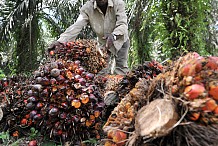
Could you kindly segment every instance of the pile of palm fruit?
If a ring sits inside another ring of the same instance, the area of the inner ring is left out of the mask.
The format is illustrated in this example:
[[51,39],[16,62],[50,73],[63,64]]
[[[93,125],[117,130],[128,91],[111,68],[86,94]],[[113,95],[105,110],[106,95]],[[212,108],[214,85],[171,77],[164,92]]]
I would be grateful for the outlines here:
[[[72,145],[84,145],[83,141],[93,138],[97,139],[106,146],[143,145],[188,145],[192,146],[199,145],[216,145],[218,138],[214,135],[218,135],[218,98],[217,94],[218,86],[218,57],[205,57],[201,56],[196,53],[189,53],[170,64],[164,66],[155,61],[147,61],[135,67],[124,76],[118,75],[95,76],[99,71],[107,66],[106,61],[107,55],[105,51],[101,54],[97,52],[97,43],[92,40],[75,40],[77,41],[65,43],[61,46],[49,51],[47,60],[35,71],[31,77],[25,77],[17,76],[0,80],[0,97],[1,103],[0,108],[3,112],[3,116],[0,120],[0,132],[9,131],[9,134],[16,139],[29,135],[31,126],[40,131],[41,137],[35,141],[30,141],[30,143],[40,143],[43,139],[48,138],[58,142],[68,142]],[[167,116],[162,114],[167,111],[162,112],[164,105],[159,105],[161,99],[169,101],[176,115],[173,122],[164,124],[160,119]],[[151,117],[160,121],[152,123],[146,122],[146,112],[150,112]],[[148,127],[156,127],[152,132],[141,132]],[[161,113],[159,116],[148,109],[153,107],[157,112]],[[148,123],[151,125],[146,126],[141,123]],[[107,104],[109,99],[109,103],[114,103],[111,105]],[[110,99],[116,100],[115,102]]]
[[1,91],[0,98],[2,103],[1,108],[4,114],[1,120],[1,131],[9,131],[10,135],[17,138],[24,136],[28,136],[28,132],[30,132],[30,128],[33,127],[39,131],[43,137],[51,139],[58,142],[64,142],[69,141],[74,144],[79,144],[84,140],[92,138],[100,139],[101,133],[101,129],[104,106],[103,98],[93,80],[94,80],[95,73],[102,69],[106,65],[104,61],[104,56],[98,54],[95,41],[81,40],[76,40],[78,41],[68,43],[63,46],[55,48],[55,50],[48,52],[49,55],[47,60],[36,70],[30,78],[25,78],[25,80],[18,76],[13,78],[7,78],[1,81],[0,88],[1,86]]
[[[182,57],[181,57],[166,68],[164,72],[160,74],[148,82],[146,78],[141,78],[129,92],[114,109],[103,128],[107,135],[108,140],[105,141],[105,146],[142,145],[189,145],[193,146],[198,145],[216,145],[218,140],[217,133],[218,135],[218,115],[217,111],[218,105],[217,93],[218,67],[218,57],[205,57],[201,56],[196,53],[189,53]],[[151,109],[150,105],[158,100],[156,99],[162,99],[170,102],[176,113],[173,118],[168,120],[171,122],[163,124],[162,118],[166,118],[171,111],[167,108],[165,112],[164,106],[156,104]],[[151,119],[157,120],[152,124],[146,121],[152,121]],[[155,108],[158,114],[152,113]],[[162,116],[163,112],[168,114]],[[144,130],[147,130],[151,132],[142,131]],[[146,132],[146,136],[142,134]],[[146,128],[150,127],[154,129]]]

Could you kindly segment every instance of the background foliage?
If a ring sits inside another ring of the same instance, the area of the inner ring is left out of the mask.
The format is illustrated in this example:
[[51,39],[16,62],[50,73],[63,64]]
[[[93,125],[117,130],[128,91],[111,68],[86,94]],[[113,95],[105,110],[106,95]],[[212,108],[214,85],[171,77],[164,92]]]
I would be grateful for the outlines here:
[[[170,59],[172,60],[190,51],[195,51],[202,55],[218,55],[218,37],[217,33],[218,29],[217,25],[218,21],[217,11],[218,0],[125,0],[126,4],[126,11],[128,18],[129,31],[131,42],[131,47],[129,51],[129,67],[142,63],[146,60],[156,60],[161,62]],[[27,74],[36,69],[40,63],[45,57],[45,49],[47,48],[48,44],[57,39],[60,34],[69,26],[75,22],[79,14],[79,10],[86,0],[19,0],[15,1],[9,0],[2,0],[0,3],[0,52],[1,56],[0,59],[1,74],[11,75],[16,74],[23,73]],[[81,31],[79,38],[94,39],[95,35],[89,26]]]

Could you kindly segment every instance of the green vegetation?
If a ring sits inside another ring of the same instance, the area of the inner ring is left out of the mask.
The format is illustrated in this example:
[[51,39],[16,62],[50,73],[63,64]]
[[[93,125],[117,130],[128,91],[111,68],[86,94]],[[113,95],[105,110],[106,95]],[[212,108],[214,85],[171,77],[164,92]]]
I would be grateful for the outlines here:
[[[143,62],[146,60],[156,60],[161,62],[167,59],[173,60],[177,57],[185,54],[190,51],[195,51],[202,55],[217,55],[217,42],[215,26],[217,13],[216,8],[217,2],[209,0],[195,0],[189,1],[185,0],[135,0],[125,0],[126,4],[126,10],[128,17],[129,31],[131,42],[131,47],[129,51],[129,65],[130,67]],[[87,1],[52,0],[52,1],[47,0],[43,1],[39,0],[21,0],[17,1],[5,0],[0,3],[1,10],[0,11],[0,53],[5,52],[4,59],[0,59],[1,63],[0,66],[2,71],[7,75],[22,73],[29,73],[37,68],[42,60],[45,58],[45,50],[50,42],[57,39],[62,32],[75,21],[78,16],[80,7]],[[95,35],[89,27],[88,27],[83,30],[78,38],[94,39]]]

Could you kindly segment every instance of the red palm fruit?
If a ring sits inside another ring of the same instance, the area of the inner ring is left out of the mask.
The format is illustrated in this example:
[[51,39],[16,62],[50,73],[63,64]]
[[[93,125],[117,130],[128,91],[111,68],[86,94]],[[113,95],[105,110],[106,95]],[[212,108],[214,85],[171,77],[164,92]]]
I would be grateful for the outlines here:
[[28,126],[31,126],[33,122],[31,121],[33,120],[28,120]]
[[49,53],[52,57],[55,53],[54,51],[50,51]]
[[43,103],[39,102],[36,104],[36,108],[37,110],[42,108],[43,107]]
[[201,75],[198,74],[194,76],[194,81],[197,82],[202,80],[202,79]]
[[205,63],[205,59],[203,58],[194,58],[186,64],[182,66],[179,70],[179,76],[194,76],[194,75],[202,70],[202,65],[204,61]]
[[213,99],[209,99],[205,104],[204,108],[203,106],[202,109],[202,110],[206,112],[210,112],[214,111],[217,106],[216,101]]
[[200,112],[194,112],[190,114],[189,119],[193,121],[194,121],[198,120],[200,116]]
[[218,116],[218,106],[214,109],[213,113],[214,111],[214,114]]
[[22,93],[22,91],[18,89],[17,92],[18,95],[21,95]]
[[202,64],[206,63],[205,62],[205,58],[201,57],[202,58],[199,58],[193,61],[193,63],[195,67],[195,72],[197,73],[201,71],[202,69]]
[[95,130],[100,130],[101,128],[101,123],[95,123],[95,127],[94,125]]
[[65,109],[66,109],[68,108],[68,104],[66,102],[62,102],[64,103],[61,103],[61,107]]
[[88,46],[86,49],[86,53],[90,53],[91,51],[91,50]]
[[30,117],[30,114],[26,114],[25,117],[27,119],[31,118]]
[[66,73],[66,77],[69,79],[72,79],[73,77],[73,75],[71,71],[69,69]]
[[207,60],[206,68],[207,67],[209,69],[216,70],[218,68],[218,64],[216,60],[212,57],[208,57]]
[[184,94],[187,99],[192,100],[202,96],[204,97],[206,95],[205,91],[206,91],[203,85],[197,84],[193,84],[191,85],[186,87],[184,91]]
[[177,85],[173,85],[171,88],[171,91],[174,96],[178,91],[178,86]]
[[209,84],[209,95],[210,95],[216,100],[218,100],[218,81],[211,81]]
[[56,92],[58,90],[57,86],[53,86],[52,88],[52,92]]
[[75,72],[76,73],[80,75],[84,72],[84,68],[82,67],[80,67],[76,69]]
[[82,95],[80,99],[83,104],[85,104],[89,102],[89,96],[87,94],[83,94],[83,97]]
[[26,126],[28,122],[27,119],[23,118],[20,123],[22,127],[23,126]]
[[79,108],[81,106],[81,102],[79,100],[75,99],[73,101],[72,99],[71,105],[75,107],[75,108]]
[[67,42],[66,45],[67,48],[69,49],[73,47],[74,43],[75,42]]
[[63,131],[62,130],[58,130],[57,134],[60,136],[61,134],[62,136]]
[[107,136],[110,140],[111,139],[113,138],[115,133],[114,134],[114,130],[110,130],[107,132]]
[[117,130],[113,130],[113,131],[109,133],[108,137],[111,137],[114,143],[116,143],[117,146],[121,146],[125,145],[125,142],[120,142],[123,141],[127,139],[127,134],[121,131]]
[[35,140],[33,140],[29,142],[28,146],[37,146],[37,141]]
[[189,63],[184,65],[180,68],[179,67],[179,72],[178,70],[179,76],[191,76],[195,74],[195,68],[192,66],[194,65]]
[[59,121],[55,123],[54,126],[55,129],[61,129],[62,127],[60,123],[60,121]]

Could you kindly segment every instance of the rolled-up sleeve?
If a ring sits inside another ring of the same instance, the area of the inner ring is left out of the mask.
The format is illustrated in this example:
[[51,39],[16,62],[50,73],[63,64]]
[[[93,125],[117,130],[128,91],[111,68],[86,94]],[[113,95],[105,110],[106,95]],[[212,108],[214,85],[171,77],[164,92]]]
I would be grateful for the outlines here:
[[113,32],[116,35],[123,35],[124,37],[124,41],[126,41],[128,37],[128,27],[127,20],[127,16],[125,12],[125,5],[124,1],[119,1],[119,3],[116,9],[116,17],[117,21],[116,22],[116,26]]
[[88,16],[85,11],[86,9],[86,5],[85,5],[81,8],[80,13],[80,14],[75,23],[66,29],[64,33],[61,34],[59,39],[57,41],[61,42],[64,43],[62,42],[74,41],[84,26],[85,27],[88,23],[89,21]]
[[128,33],[128,29],[127,16],[125,12],[125,5],[124,1],[120,0],[116,7],[115,11],[116,15],[116,23],[115,30],[114,28],[113,34],[121,36],[118,40],[114,41],[114,45],[116,49],[116,53],[117,53],[124,43],[125,42],[129,39]]

